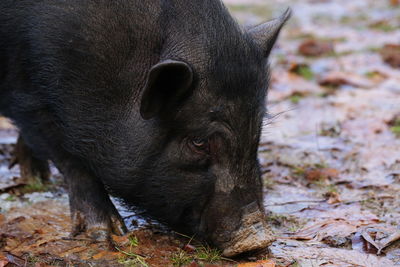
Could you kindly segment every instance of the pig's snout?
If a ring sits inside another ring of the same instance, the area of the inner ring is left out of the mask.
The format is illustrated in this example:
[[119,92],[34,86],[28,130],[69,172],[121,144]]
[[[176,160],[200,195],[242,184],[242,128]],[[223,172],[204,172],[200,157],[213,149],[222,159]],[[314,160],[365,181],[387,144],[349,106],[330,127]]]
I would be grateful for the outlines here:
[[276,240],[272,232],[266,223],[264,214],[258,207],[256,203],[252,203],[243,209],[243,214],[241,222],[241,225],[238,230],[231,234],[232,239],[224,246],[223,251],[223,256],[228,257],[232,257],[245,252],[256,250],[268,247],[270,244]]

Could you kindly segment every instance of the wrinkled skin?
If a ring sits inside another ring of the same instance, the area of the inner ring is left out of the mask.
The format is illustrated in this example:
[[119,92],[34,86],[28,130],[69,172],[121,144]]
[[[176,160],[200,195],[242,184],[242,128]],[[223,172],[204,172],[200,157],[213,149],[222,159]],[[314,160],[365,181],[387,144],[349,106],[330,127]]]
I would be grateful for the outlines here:
[[74,235],[83,232],[97,240],[106,240],[110,233],[123,234],[126,230],[122,220],[109,198],[108,193],[121,197],[129,204],[143,208],[151,215],[181,232],[194,234],[223,250],[226,257],[267,246],[273,238],[265,225],[260,173],[257,154],[268,84],[268,71],[267,58],[282,26],[289,16],[289,12],[274,20],[247,30],[240,28],[218,0],[162,0],[154,1],[122,0],[55,1],[49,0],[1,0],[0,5],[0,112],[14,121],[21,131],[21,143],[29,149],[40,167],[50,158],[64,175],[68,186]]

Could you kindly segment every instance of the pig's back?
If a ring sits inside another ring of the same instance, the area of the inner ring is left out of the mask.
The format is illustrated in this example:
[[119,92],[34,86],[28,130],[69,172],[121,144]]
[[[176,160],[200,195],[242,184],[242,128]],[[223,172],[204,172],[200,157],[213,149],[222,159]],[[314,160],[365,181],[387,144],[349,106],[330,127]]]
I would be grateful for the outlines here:
[[162,40],[160,28],[160,6],[159,1],[117,0],[90,0],[86,1],[76,0],[59,1],[49,0],[1,0],[0,5],[0,111],[8,113],[7,105],[13,105],[17,95],[23,94],[34,95],[36,108],[45,102],[56,97],[72,99],[82,97],[82,90],[100,94],[98,98],[105,94],[110,94],[109,90],[115,85],[122,89],[138,90],[142,87],[145,80],[146,71],[157,62]]

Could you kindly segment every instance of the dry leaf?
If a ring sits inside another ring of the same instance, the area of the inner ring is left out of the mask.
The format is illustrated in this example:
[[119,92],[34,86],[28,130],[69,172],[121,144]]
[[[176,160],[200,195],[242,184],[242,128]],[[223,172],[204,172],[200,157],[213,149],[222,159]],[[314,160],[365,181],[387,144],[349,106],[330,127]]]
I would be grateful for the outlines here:
[[113,260],[121,256],[121,253],[117,252],[107,251],[102,251],[98,253],[92,256],[94,257],[91,257],[95,260]]
[[400,4],[400,0],[390,0],[391,7],[392,6],[399,6]]
[[196,251],[196,247],[192,245],[188,244],[186,244],[183,248],[183,250],[189,253],[192,253]]
[[334,46],[332,42],[319,40],[310,39],[305,41],[299,46],[298,51],[301,54],[305,56],[319,56],[330,53],[334,52]]
[[338,87],[344,85],[349,85],[354,87],[365,88],[369,88],[373,87],[373,83],[366,78],[353,73],[350,73],[334,71],[329,73],[322,78],[319,82],[320,85],[325,86]]
[[314,260],[314,265],[310,266],[322,266],[318,264],[320,260],[327,262],[333,263],[332,265],[328,264],[327,266],[354,266],[373,267],[377,267],[386,266],[384,267],[394,266],[394,264],[388,259],[369,254],[365,254],[358,251],[345,249],[332,248],[328,248],[306,247],[300,245],[296,247],[297,246],[287,246],[276,248],[272,248],[274,249],[273,253],[275,257],[288,257],[288,255],[295,259],[309,259]]
[[[353,243],[353,246],[357,247],[361,251],[365,251],[369,253],[375,253],[379,256],[384,249],[400,239],[400,232],[396,229],[393,233],[387,232],[391,230],[389,229],[372,228],[368,228],[355,235]],[[363,240],[368,243],[362,246],[358,245],[357,246],[357,242],[362,242]],[[357,239],[358,235],[364,239],[362,240]],[[371,250],[369,245],[372,245],[375,249]]]
[[383,249],[389,246],[393,243],[399,240],[400,240],[400,231],[397,231],[386,238],[381,240],[380,241],[380,245],[381,247],[378,252],[380,253]]
[[387,44],[382,48],[381,53],[382,59],[388,64],[394,68],[400,68],[400,45],[392,44]]
[[112,235],[111,237],[114,244],[118,246],[118,247],[122,247],[128,245],[130,243],[129,239],[129,235],[120,236],[116,235]]
[[289,235],[289,239],[306,240],[312,240],[319,241],[328,236],[341,236],[345,237],[349,236],[357,231],[358,227],[363,223],[354,221],[350,222],[342,219],[331,219],[320,222],[316,223],[297,232]]
[[0,258],[0,267],[5,267],[9,262],[6,258]]
[[311,182],[316,181],[325,181],[325,180],[338,178],[339,174],[339,171],[335,169],[329,168],[324,168],[320,169],[312,169],[306,170],[305,175],[306,179]]
[[8,261],[13,264],[19,267],[26,266],[26,260],[25,260],[21,258],[11,254],[7,254],[6,256]]
[[336,204],[341,202],[340,195],[336,192],[330,192],[326,195],[328,198],[327,203],[330,204]]
[[359,231],[358,233],[355,233],[351,240],[352,242],[352,248],[353,250],[367,254],[376,254],[377,252],[377,248],[366,240]]
[[274,261],[270,260],[262,260],[260,261],[255,262],[243,263],[240,264],[236,267],[274,267],[276,266]]

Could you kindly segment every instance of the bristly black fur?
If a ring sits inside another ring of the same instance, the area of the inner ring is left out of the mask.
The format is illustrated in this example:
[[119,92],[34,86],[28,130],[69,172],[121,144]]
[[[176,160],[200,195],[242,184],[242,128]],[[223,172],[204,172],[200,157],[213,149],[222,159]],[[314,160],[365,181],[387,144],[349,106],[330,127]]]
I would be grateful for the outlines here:
[[[1,0],[0,5],[0,112],[11,119],[17,125],[26,144],[43,160],[51,159],[64,175],[68,184],[73,218],[84,218],[87,229],[92,224],[111,225],[118,216],[104,189],[122,198],[128,203],[144,208],[149,214],[182,231],[200,234],[222,249],[231,238],[232,232],[240,227],[243,207],[255,201],[262,212],[262,186],[257,158],[257,150],[265,107],[269,68],[265,53],[252,36],[238,25],[219,0],[157,0],[153,1],[125,0],[18,0]],[[193,145],[193,141],[206,143],[207,151]],[[139,111],[144,100],[149,105],[141,108],[148,118],[144,119]]]

